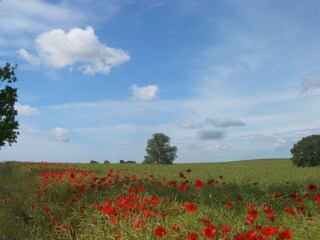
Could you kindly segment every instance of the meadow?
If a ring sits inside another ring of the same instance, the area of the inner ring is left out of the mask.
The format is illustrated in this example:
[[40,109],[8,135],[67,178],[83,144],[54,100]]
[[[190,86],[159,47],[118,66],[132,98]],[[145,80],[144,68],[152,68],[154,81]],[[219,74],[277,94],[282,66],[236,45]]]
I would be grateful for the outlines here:
[[82,164],[15,162],[0,163],[0,240],[19,239],[87,239],[185,239],[189,240],[204,239],[244,240],[273,239],[315,240],[320,238],[320,172],[318,167],[310,168],[295,168],[289,159],[262,159],[233,162],[161,165],[127,164]]

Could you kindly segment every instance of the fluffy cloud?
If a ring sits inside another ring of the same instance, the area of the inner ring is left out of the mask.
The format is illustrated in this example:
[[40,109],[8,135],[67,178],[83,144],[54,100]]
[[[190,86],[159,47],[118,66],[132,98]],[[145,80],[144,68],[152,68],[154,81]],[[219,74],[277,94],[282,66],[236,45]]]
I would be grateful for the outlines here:
[[204,122],[207,125],[212,125],[216,127],[224,127],[239,126],[243,126],[246,124],[241,120],[240,120],[233,118],[206,118]]
[[88,27],[84,29],[73,28],[66,32],[61,29],[54,29],[48,32],[44,32],[37,37],[35,42],[36,54],[30,54],[26,49],[19,49],[19,55],[32,64],[37,64],[44,63],[55,68],[62,68],[74,65],[79,64],[82,71],[87,74],[93,74],[97,73],[106,74],[110,72],[111,68],[130,60],[130,56],[122,50],[109,47],[106,45],[100,42],[92,27]]
[[159,87],[156,85],[148,85],[143,87],[139,87],[135,85],[133,85],[132,88],[132,98],[136,100],[148,101],[156,99],[158,96],[159,91]]
[[15,106],[15,108],[18,112],[19,115],[25,116],[29,116],[38,115],[39,113],[38,109],[33,107],[29,105],[24,105],[17,103]]
[[63,128],[57,127],[53,129],[52,130],[52,135],[54,140],[64,142],[69,142],[70,140],[68,134],[69,136],[69,134],[68,130]]
[[217,140],[221,139],[225,137],[225,132],[216,130],[203,130],[199,132],[199,135],[200,139],[205,140]]
[[315,89],[320,88],[320,77],[315,77],[311,78],[306,78],[301,80],[302,87],[302,91],[305,92],[311,91]]

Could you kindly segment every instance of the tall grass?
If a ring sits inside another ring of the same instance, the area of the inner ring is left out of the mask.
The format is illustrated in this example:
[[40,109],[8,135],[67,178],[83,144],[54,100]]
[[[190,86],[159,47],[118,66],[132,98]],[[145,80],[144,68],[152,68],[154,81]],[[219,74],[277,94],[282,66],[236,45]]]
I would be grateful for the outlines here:
[[[6,162],[0,164],[0,239],[159,239],[192,239],[191,234],[197,234],[199,239],[238,239],[241,234],[246,234],[252,231],[265,239],[264,231],[274,228],[276,232],[272,233],[269,239],[282,239],[280,233],[288,229],[293,235],[292,239],[320,239],[320,204],[317,200],[320,186],[320,168],[295,168],[289,159],[265,159],[235,162],[158,165],[126,164],[95,165],[91,164],[59,164]],[[155,231],[160,227],[166,230],[161,238]],[[233,230],[224,232],[221,228],[229,226]],[[181,186],[185,183],[186,189]]]

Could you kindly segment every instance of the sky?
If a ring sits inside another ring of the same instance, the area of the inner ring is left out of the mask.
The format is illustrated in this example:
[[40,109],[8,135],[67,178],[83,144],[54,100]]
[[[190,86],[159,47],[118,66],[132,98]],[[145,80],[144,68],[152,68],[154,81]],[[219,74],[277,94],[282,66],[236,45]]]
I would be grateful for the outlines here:
[[291,157],[290,148],[303,137],[314,134],[320,134],[320,30],[320,1],[316,0],[215,0],[0,0],[0,67],[7,62],[18,65],[16,72],[18,79],[14,86],[18,88],[17,116],[20,134],[15,145],[0,148],[0,160],[63,162],[84,162],[108,160],[113,163],[125,160],[143,161],[148,140],[156,133],[163,133],[170,137],[170,144],[178,147],[176,163],[207,162],[220,162],[246,159]]

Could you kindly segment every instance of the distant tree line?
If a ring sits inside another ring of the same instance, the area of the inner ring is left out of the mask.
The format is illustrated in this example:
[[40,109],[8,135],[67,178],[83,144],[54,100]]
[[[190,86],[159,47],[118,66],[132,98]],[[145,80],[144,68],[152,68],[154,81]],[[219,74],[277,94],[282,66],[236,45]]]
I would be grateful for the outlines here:
[[122,160],[120,160],[120,164],[131,163],[131,164],[135,164],[137,162],[130,160],[126,161]]

